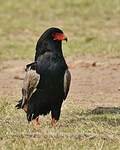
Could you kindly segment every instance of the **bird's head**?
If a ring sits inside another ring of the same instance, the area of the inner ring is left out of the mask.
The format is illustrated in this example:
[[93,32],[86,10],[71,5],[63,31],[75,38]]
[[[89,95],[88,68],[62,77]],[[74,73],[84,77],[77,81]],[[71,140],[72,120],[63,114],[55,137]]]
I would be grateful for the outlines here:
[[53,27],[48,29],[41,35],[41,36],[37,43],[36,50],[37,52],[38,50],[40,54],[41,53],[48,50],[49,51],[58,51],[62,50],[62,42],[63,40],[67,41],[67,38],[61,29]]
[[53,27],[48,29],[42,34],[40,39],[43,40],[51,40],[59,42],[65,40],[67,41],[67,38],[64,34],[62,30],[58,28]]

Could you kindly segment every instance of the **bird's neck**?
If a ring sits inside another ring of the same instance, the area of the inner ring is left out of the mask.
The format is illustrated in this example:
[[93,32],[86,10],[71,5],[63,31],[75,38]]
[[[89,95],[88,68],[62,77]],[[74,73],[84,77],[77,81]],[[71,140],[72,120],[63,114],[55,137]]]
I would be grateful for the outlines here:
[[59,55],[63,56],[62,49],[62,42],[60,41],[56,41],[56,43],[55,41],[53,45],[52,43],[52,49],[53,53]]
[[37,45],[36,49],[35,60],[37,60],[37,58],[41,55],[42,55],[47,52],[51,52],[55,55],[57,55],[63,57],[62,48],[62,42],[60,41],[54,41],[52,40],[50,41],[51,40],[47,41],[47,45],[45,42],[42,46],[42,43],[41,45]]

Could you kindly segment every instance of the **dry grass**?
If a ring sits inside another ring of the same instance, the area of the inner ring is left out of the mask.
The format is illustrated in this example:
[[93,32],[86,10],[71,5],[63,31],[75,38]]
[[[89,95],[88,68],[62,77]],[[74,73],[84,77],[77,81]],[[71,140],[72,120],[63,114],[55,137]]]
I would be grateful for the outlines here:
[[[26,120],[25,115],[22,111],[18,111],[14,109],[14,104],[9,102],[10,101],[9,97],[4,98],[4,103],[2,99],[0,101],[1,107],[0,112],[1,116],[0,123],[0,146],[3,150],[6,149],[13,149],[11,150],[18,149],[27,149],[31,150],[34,149],[70,149],[85,149],[85,150],[90,148],[94,150],[94,149],[115,150],[119,149],[120,139],[120,116],[119,114],[109,113],[97,114],[93,114],[91,110],[84,110],[72,100],[66,101],[66,103],[63,108],[61,118],[59,122],[57,127],[55,129],[51,127],[50,120],[50,116],[45,117],[41,117],[41,127],[37,130],[33,128],[32,124],[28,125]],[[12,101],[15,102],[14,98]]]

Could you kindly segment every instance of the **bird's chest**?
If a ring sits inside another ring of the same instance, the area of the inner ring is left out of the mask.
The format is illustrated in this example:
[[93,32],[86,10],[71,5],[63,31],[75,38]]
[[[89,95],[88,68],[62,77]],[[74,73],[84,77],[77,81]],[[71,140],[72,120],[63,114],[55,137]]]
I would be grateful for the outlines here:
[[50,55],[47,56],[42,58],[41,58],[38,65],[38,70],[37,70],[40,74],[41,75],[41,79],[40,84],[39,84],[41,88],[51,88],[53,87],[56,88],[54,87],[58,88],[62,88],[63,84],[64,74],[65,70],[65,66],[63,61],[62,59],[58,57],[54,57]]
[[41,73],[39,74],[41,75],[45,75],[43,76],[48,75],[49,75],[49,77],[53,76],[53,77],[55,76],[62,75],[64,71],[65,65],[62,58],[57,56],[55,56],[50,53],[51,54],[47,54],[43,56],[42,55],[38,62],[37,72]]

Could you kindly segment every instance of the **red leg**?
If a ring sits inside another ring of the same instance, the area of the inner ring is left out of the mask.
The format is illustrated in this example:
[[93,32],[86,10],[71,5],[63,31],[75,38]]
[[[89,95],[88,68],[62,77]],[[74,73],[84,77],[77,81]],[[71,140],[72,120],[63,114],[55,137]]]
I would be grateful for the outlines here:
[[40,125],[39,119],[39,115],[37,118],[33,120],[33,124],[36,129],[38,129]]
[[53,117],[51,123],[53,127],[56,127],[57,120],[54,118]]

